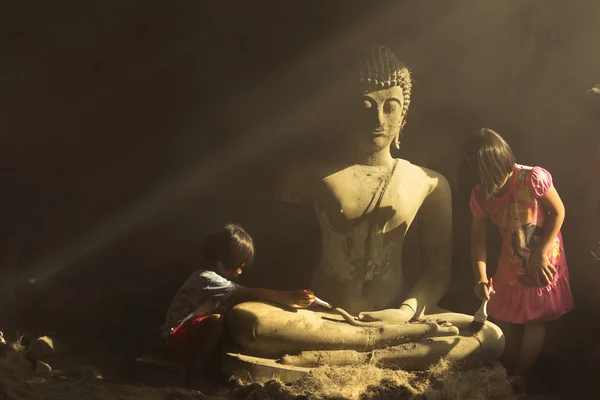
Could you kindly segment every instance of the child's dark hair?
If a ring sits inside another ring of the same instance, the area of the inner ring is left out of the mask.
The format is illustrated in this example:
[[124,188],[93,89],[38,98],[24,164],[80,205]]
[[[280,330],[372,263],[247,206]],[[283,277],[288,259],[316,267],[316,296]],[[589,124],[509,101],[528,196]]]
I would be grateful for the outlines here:
[[508,175],[513,171],[515,163],[515,157],[510,147],[504,139],[497,133],[491,129],[483,128],[469,136],[462,148],[461,153],[461,159],[459,167],[459,181],[462,191],[469,194],[473,187],[480,185],[486,199],[498,192],[504,183]]
[[251,237],[241,226],[232,223],[227,225],[220,230],[209,235],[205,240],[203,248],[203,254],[206,261],[212,264],[221,262],[226,269],[232,270],[250,265],[254,258],[254,245]]

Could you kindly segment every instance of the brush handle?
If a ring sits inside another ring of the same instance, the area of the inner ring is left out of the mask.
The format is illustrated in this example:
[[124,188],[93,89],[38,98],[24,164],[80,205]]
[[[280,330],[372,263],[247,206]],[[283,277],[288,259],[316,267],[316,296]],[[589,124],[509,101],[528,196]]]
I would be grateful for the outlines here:
[[322,300],[315,296],[314,301],[314,303],[328,309],[331,309],[332,307],[330,304]]
[[478,322],[483,323],[487,320],[488,315],[487,314],[487,306],[488,300],[483,300],[480,307],[474,315],[474,321]]
[[[483,301],[481,306],[480,309],[484,314],[486,317],[487,319],[487,306],[489,299]],[[493,278],[491,278],[489,279],[488,288],[488,295],[491,296],[490,292],[493,290]]]
[[487,318],[487,305],[489,300],[484,300],[481,305],[478,311],[478,312],[484,314]]
[[304,290],[304,293],[308,294],[312,294],[314,297],[314,303],[328,309],[332,309],[333,308],[332,305],[326,302],[315,296],[314,295],[314,292],[308,290]]
[[[487,315],[487,304],[489,300],[490,299],[486,300],[483,300],[481,305],[478,311],[479,312],[485,313],[486,317]],[[487,286],[488,290],[488,295],[489,297],[490,293],[493,289],[493,278],[490,278],[489,281],[486,286]]]

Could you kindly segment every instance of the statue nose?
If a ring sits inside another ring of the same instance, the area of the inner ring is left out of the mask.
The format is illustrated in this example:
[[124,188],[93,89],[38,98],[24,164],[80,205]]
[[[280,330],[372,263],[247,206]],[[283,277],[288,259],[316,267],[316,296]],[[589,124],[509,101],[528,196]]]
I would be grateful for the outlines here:
[[375,107],[370,110],[369,120],[375,130],[382,130],[385,124],[385,116],[381,107]]
[[381,126],[385,125],[385,118],[382,110],[378,108],[377,119],[377,123],[378,121],[379,126]]

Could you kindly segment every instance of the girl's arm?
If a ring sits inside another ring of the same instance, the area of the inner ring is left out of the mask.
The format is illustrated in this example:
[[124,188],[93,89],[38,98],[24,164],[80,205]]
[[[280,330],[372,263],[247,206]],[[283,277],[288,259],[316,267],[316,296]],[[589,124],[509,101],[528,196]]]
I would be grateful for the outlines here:
[[477,296],[483,300],[488,300],[490,296],[488,284],[487,270],[486,266],[487,254],[486,243],[487,245],[487,218],[479,218],[473,217],[472,221],[471,236],[471,260],[476,284],[475,289]]
[[245,286],[240,286],[232,293],[231,298],[238,302],[249,301],[263,301],[277,303],[289,306],[308,307],[314,300],[314,295],[310,292],[301,290],[293,291],[280,291],[268,289],[243,287]]
[[541,200],[549,214],[546,218],[544,228],[545,228],[538,247],[530,256],[527,267],[529,273],[533,273],[534,278],[538,284],[550,284],[557,270],[550,262],[548,255],[552,245],[562,226],[565,215],[565,210],[562,201],[555,188],[552,186]]
[[544,230],[539,247],[537,248],[544,254],[548,254],[554,241],[560,230],[564,221],[565,215],[565,209],[562,201],[556,189],[552,186],[541,200],[549,214],[546,218],[545,223]]

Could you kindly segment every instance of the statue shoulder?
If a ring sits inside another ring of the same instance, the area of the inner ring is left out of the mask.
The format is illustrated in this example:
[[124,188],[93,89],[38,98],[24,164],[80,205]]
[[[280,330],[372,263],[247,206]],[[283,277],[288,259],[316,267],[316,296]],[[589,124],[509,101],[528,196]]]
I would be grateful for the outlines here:
[[425,178],[426,186],[425,184],[426,192],[424,200],[424,205],[428,210],[432,207],[439,211],[446,210],[445,214],[451,213],[452,197],[451,189],[448,181],[442,174],[427,168],[420,167]]
[[429,189],[429,194],[435,193],[439,193],[440,195],[444,195],[451,196],[451,191],[449,183],[445,176],[440,173],[433,170],[427,168],[421,167],[424,172],[427,176],[427,180]]
[[312,199],[314,192],[314,184],[316,173],[313,165],[296,162],[289,162],[281,167],[277,177],[274,193],[275,200],[284,203],[291,203],[305,206]]
[[424,197],[428,197],[433,194],[440,196],[451,198],[451,193],[450,186],[447,179],[440,173],[431,169],[413,164],[408,161],[400,159],[401,164],[404,169],[406,174],[412,177],[416,181],[423,185],[426,192]]

